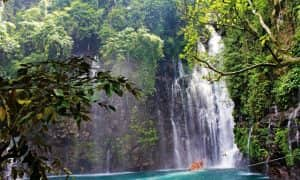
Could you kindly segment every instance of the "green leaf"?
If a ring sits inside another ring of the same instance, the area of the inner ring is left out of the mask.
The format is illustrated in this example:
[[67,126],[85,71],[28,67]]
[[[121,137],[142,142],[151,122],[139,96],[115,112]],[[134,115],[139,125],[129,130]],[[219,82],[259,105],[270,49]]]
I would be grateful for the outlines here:
[[104,85],[104,88],[105,92],[109,97],[112,96],[112,87],[111,83],[108,83]]
[[64,93],[62,89],[54,89],[54,94],[59,97],[63,97],[64,95]]

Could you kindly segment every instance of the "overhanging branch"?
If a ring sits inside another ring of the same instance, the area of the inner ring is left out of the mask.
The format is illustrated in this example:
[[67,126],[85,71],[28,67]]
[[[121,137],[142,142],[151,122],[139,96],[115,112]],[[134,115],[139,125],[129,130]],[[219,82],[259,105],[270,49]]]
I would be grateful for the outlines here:
[[241,69],[237,71],[224,72],[219,70],[207,61],[203,60],[196,56],[193,56],[193,58],[197,61],[206,65],[207,67],[208,68],[221,76],[229,76],[239,74],[250,70],[255,69],[259,67],[273,67],[273,68],[282,66],[282,64],[266,63],[262,63],[251,65],[245,68]]
[[253,4],[251,0],[248,0],[248,2],[252,10],[252,13],[259,18],[259,21],[264,30],[267,32],[271,39],[275,44],[276,40],[273,35],[270,29],[266,24],[263,19],[262,15],[256,11]]

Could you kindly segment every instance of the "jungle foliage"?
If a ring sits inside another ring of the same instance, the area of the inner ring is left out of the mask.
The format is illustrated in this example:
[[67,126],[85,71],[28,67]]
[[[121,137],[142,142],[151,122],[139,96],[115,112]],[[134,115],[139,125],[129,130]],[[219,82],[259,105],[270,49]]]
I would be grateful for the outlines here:
[[[300,62],[299,50],[300,16],[300,5],[299,1],[276,0],[232,0],[228,1],[218,0],[202,0],[188,1],[182,2],[183,6],[184,17],[187,23],[184,29],[185,39],[187,43],[184,50],[183,56],[193,63],[198,63],[205,67],[209,68],[217,80],[225,76],[231,96],[235,103],[234,115],[237,124],[235,129],[236,141],[242,152],[257,161],[265,161],[269,158],[286,157],[286,165],[294,165],[293,159],[299,158],[293,150],[297,151],[297,146],[295,145],[291,148],[287,148],[288,140],[287,131],[293,131],[286,126],[287,119],[281,119],[280,122],[268,122],[265,117],[269,114],[274,113],[274,109],[278,108],[278,111],[286,112],[289,108],[297,106],[299,102],[300,76],[299,72]],[[225,46],[223,54],[223,60],[208,58],[206,54],[199,53],[197,49],[197,44],[201,41],[204,45],[208,40],[210,35],[209,26],[216,27],[222,35]],[[252,134],[250,148],[248,144],[247,145],[250,127],[254,129]],[[278,147],[276,150],[269,147]],[[224,67],[220,66],[221,61]]]
[[[90,120],[89,114],[89,108],[92,102],[91,97],[99,91],[104,91],[108,94],[115,93],[122,96],[124,89],[137,96],[139,92],[125,77],[113,77],[107,72],[98,72],[95,77],[90,77],[90,66],[85,58],[78,58],[74,57],[62,61],[47,61],[22,64],[15,77],[10,79],[1,76],[1,85],[0,92],[1,104],[0,109],[1,131],[1,156],[0,161],[2,170],[6,168],[6,164],[10,161],[14,161],[15,164],[12,169],[13,178],[22,177],[25,173],[29,175],[31,179],[46,179],[47,173],[51,172],[52,168],[59,168],[59,160],[48,157],[48,153],[51,153],[51,144],[48,144],[47,139],[51,133],[48,132],[49,127],[61,123],[64,117],[68,117],[76,122],[79,128],[81,122]],[[96,101],[99,105],[105,108],[114,110],[113,106],[100,101]]]
[[[155,79],[157,62],[165,58],[177,57],[182,47],[182,39],[178,33],[181,22],[175,0],[148,0],[144,1],[134,0],[129,1],[119,0],[107,0],[103,1],[95,0],[13,0],[7,1],[0,0],[0,60],[1,105],[0,109],[1,131],[1,169],[2,173],[8,164],[13,164],[12,172],[13,178],[26,174],[33,179],[46,179],[47,173],[54,173],[64,167],[59,161],[51,156],[52,147],[50,137],[56,134],[51,130],[58,129],[64,132],[62,137],[69,133],[70,129],[65,127],[73,123],[77,124],[79,128],[82,121],[90,120],[89,111],[91,105],[95,103],[108,110],[115,110],[114,106],[99,98],[99,92],[103,91],[109,98],[113,93],[122,96],[126,90],[137,97],[147,98],[155,93]],[[134,122],[131,127],[134,136],[141,136],[141,139],[133,139],[129,143],[137,143],[144,148],[153,147],[157,139],[157,133],[152,122]],[[97,69],[95,76],[90,72],[94,64],[99,64],[99,59],[104,62],[103,69],[111,69],[112,73]],[[131,82],[121,75],[131,78]],[[66,168],[64,172],[69,173]],[[143,89],[142,93],[138,88]],[[13,158],[15,162],[10,162]]]
[[[81,121],[89,120],[88,111],[89,107],[94,101],[93,95],[99,91],[103,91],[108,95],[114,93],[121,96],[125,90],[139,97],[139,91],[123,75],[133,80],[143,90],[144,100],[155,93],[155,77],[159,60],[167,59],[177,59],[179,55],[193,64],[198,63],[212,70],[212,77],[219,79],[225,76],[231,96],[235,103],[236,141],[243,153],[256,160],[264,160],[270,156],[287,156],[292,158],[286,160],[286,164],[293,165],[299,152],[299,146],[291,151],[287,146],[287,133],[280,122],[273,126],[278,129],[268,132],[268,124],[262,120],[270,111],[271,107],[276,105],[280,111],[285,111],[299,103],[300,71],[300,5],[298,1],[278,0],[166,0],[9,0],[0,0],[0,120],[1,128],[0,132],[1,168],[5,168],[12,157],[18,163],[12,174],[22,176],[25,172],[33,178],[46,177],[46,173],[59,165],[58,161],[48,157],[52,145],[45,144],[45,140],[49,135],[48,129],[68,119],[80,125]],[[154,145],[159,139],[152,120],[145,122],[139,121],[133,112],[130,133],[113,145],[117,148],[122,143],[153,150]],[[200,41],[206,45],[210,35],[209,25],[213,27],[222,34],[225,48],[221,59],[214,59],[198,52],[197,46]],[[97,70],[96,76],[91,76],[92,62],[99,63],[98,59],[103,60],[103,67],[112,70],[112,73]],[[248,147],[249,127],[254,127],[252,142]],[[99,105],[107,109],[115,110],[113,106],[99,100]],[[89,55],[97,58],[91,58],[69,57],[73,55]],[[270,152],[271,143],[276,146],[277,154]],[[143,152],[135,148],[137,157],[141,157]],[[133,150],[128,147],[127,152]],[[132,157],[133,161],[140,161]],[[24,167],[23,162],[29,165]],[[50,160],[53,164],[49,165]]]

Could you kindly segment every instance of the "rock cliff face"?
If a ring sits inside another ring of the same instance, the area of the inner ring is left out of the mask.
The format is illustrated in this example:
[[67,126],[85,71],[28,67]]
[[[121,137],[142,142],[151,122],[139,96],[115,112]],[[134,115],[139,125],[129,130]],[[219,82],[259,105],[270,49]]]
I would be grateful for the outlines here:
[[250,169],[267,174],[273,179],[299,179],[300,169],[300,159],[299,155],[300,145],[300,139],[299,135],[300,129],[299,122],[300,124],[300,105],[290,108],[286,111],[278,112],[276,106],[270,109],[270,113],[257,123],[249,124],[240,119],[236,124],[235,133],[239,148],[242,150],[244,154],[248,155],[250,165]]
[[156,91],[152,94],[137,101],[133,96],[126,94],[122,98],[115,96],[111,97],[109,102],[117,108],[115,112],[109,111],[102,109],[95,104],[91,108],[91,113],[92,121],[83,124],[79,131],[75,125],[67,123],[69,136],[66,136],[66,132],[59,133],[59,127],[53,128],[58,132],[53,144],[56,145],[55,151],[58,156],[62,157],[64,165],[72,170],[73,173],[93,173],[110,172],[147,170],[165,168],[175,168],[173,165],[173,150],[172,133],[170,120],[170,106],[171,86],[175,71],[172,60],[161,60],[159,63],[156,78]]

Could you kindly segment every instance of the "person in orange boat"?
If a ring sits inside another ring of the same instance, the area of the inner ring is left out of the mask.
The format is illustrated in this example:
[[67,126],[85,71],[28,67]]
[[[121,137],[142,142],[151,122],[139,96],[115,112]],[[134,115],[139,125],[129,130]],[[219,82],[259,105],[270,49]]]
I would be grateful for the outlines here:
[[196,161],[192,163],[189,169],[191,171],[193,171],[198,170],[203,168],[203,161],[199,160],[201,161]]

